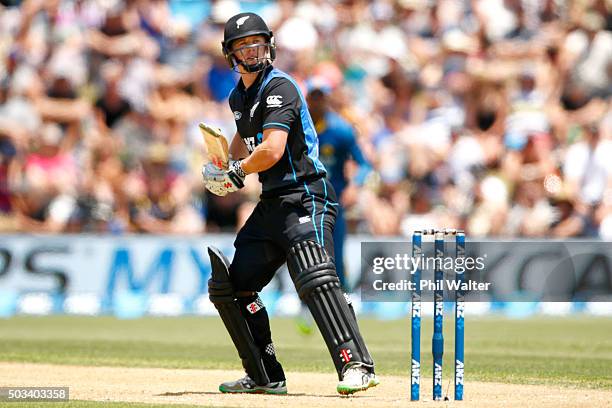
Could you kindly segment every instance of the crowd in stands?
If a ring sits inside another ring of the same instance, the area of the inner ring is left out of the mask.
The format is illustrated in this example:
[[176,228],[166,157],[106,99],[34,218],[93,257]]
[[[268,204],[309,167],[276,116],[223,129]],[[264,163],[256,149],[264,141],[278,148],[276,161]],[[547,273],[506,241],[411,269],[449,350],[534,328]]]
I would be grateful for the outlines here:
[[220,199],[204,190],[200,169],[206,157],[197,124],[201,121],[220,127],[228,137],[235,133],[234,119],[226,100],[238,77],[225,62],[220,47],[225,20],[241,11],[254,11],[262,15],[274,32],[277,48],[276,67],[291,74],[306,93],[308,81],[316,77],[329,85],[331,106],[355,128],[360,147],[373,168],[364,185],[341,196],[350,232],[386,236],[407,236],[416,228],[447,227],[464,228],[470,237],[612,237],[612,3],[608,0],[304,0],[300,1],[168,0],[0,0],[0,231],[30,233],[136,233],[197,234],[236,230],[249,214],[260,193],[257,178],[250,175],[245,189]]

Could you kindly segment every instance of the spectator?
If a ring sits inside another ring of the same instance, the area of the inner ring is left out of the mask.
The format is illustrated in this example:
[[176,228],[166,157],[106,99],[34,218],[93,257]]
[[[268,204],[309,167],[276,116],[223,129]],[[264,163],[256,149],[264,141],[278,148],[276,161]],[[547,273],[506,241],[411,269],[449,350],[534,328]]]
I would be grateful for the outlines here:
[[47,123],[42,127],[34,149],[26,156],[22,167],[21,190],[17,197],[17,210],[18,220],[22,228],[35,232],[64,232],[76,207],[76,200],[78,177],[76,164],[70,155],[66,152],[62,146],[66,141],[66,137],[59,125],[52,123]]
[[153,144],[149,149],[148,156],[143,162],[142,171],[133,172],[128,183],[135,189],[130,192],[131,199],[130,206],[130,219],[138,232],[191,234],[203,232],[203,224],[191,202],[191,192],[188,181],[182,176],[172,171],[169,165],[169,152],[164,144]]

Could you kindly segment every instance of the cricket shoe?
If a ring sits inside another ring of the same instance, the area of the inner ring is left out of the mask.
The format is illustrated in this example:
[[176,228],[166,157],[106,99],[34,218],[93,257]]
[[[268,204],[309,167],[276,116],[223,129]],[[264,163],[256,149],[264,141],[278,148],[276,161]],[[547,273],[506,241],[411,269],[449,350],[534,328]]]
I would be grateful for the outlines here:
[[344,395],[349,395],[359,391],[364,391],[379,384],[379,381],[374,373],[368,372],[363,366],[356,365],[346,369],[342,381],[339,382],[337,386],[337,392]]
[[258,385],[247,375],[239,380],[222,383],[219,387],[219,391],[223,393],[243,393],[266,394],[287,394],[286,380],[276,382],[272,382],[262,386]]

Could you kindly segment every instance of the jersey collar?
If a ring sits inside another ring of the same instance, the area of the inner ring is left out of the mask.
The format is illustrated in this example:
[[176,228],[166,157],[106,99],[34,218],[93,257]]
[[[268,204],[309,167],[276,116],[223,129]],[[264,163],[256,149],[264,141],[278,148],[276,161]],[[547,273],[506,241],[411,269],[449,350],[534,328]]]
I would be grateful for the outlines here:
[[264,78],[273,70],[273,66],[269,65],[263,70],[259,73],[253,85],[246,89],[241,78],[236,87],[241,93],[251,95],[257,93],[262,83]]

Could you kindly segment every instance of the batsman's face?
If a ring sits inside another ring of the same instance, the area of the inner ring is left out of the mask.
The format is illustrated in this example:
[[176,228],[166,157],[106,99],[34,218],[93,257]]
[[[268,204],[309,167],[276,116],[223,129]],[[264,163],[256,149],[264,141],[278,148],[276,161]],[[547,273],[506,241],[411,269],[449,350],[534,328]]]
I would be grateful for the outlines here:
[[237,60],[245,63],[248,65],[256,64],[259,60],[267,57],[266,37],[259,35],[245,37],[237,40],[232,43],[232,51]]

